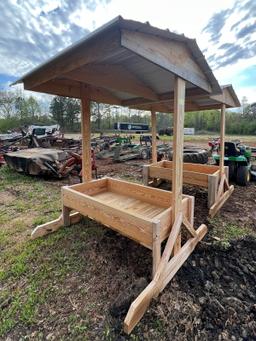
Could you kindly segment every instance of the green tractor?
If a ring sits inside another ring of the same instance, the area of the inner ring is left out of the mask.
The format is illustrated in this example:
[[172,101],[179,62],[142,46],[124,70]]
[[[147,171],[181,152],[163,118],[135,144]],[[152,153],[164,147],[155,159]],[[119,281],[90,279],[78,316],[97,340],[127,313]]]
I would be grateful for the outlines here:
[[[251,179],[256,177],[256,169],[255,165],[252,165],[252,152],[251,148],[242,144],[238,141],[234,142],[225,142],[224,165],[229,167],[229,179],[235,181],[238,185],[245,186],[248,184]],[[213,158],[218,166],[220,159],[220,154],[214,154]]]

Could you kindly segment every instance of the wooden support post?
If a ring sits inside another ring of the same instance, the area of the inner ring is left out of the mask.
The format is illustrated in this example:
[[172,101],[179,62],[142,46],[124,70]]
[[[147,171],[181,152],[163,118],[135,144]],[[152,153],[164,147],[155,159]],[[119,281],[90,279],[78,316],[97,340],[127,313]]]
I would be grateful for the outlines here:
[[219,181],[220,177],[220,172],[218,172],[219,174],[218,176],[214,175],[208,175],[208,208],[209,208],[216,202],[218,186]]
[[222,104],[221,109],[221,117],[220,142],[220,164],[219,162],[220,168],[220,176],[223,177],[221,176],[225,174],[224,164],[225,148],[225,104]]
[[157,133],[156,132],[156,112],[152,110],[151,111],[151,124],[152,142],[152,163],[156,163],[157,161],[157,152],[156,137]]
[[149,165],[143,165],[142,176],[143,174],[143,184],[146,186],[148,186],[149,180]]
[[85,87],[81,85],[81,121],[82,143],[82,178],[83,182],[86,182],[91,181],[92,177],[91,164],[91,140],[90,117],[90,100],[88,91]]
[[69,208],[65,206],[62,207],[63,224],[65,226],[69,226],[71,225],[70,212],[71,211],[70,208]]
[[[174,128],[173,137],[173,161],[172,184],[172,196],[173,218],[173,223],[179,214],[182,210],[182,198],[183,176],[183,144],[184,140],[183,136],[184,122],[185,93],[185,81],[178,77],[175,78],[174,99],[174,111],[173,124]],[[181,246],[181,236],[179,233],[174,249],[174,255],[178,252]]]
[[161,239],[160,241],[161,226],[160,222],[156,222],[154,223],[153,224],[153,246],[152,251],[153,261],[152,278],[153,278],[157,270],[158,266],[160,262],[161,256]]

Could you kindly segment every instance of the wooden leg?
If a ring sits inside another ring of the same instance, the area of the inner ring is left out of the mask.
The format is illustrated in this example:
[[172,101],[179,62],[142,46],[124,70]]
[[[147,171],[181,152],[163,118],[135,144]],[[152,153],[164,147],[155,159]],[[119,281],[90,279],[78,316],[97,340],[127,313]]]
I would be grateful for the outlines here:
[[[55,220],[49,222],[38,226],[32,231],[31,236],[32,239],[35,239],[54,232],[56,231],[63,226],[64,226],[63,215],[61,214],[59,218]],[[75,213],[70,214],[69,221],[70,219],[70,224],[75,224],[79,222],[81,220],[82,216],[80,213],[77,212]]]
[[220,183],[218,188],[217,195],[215,201],[211,207],[210,206],[209,215],[212,217],[214,217],[218,211],[224,204],[230,196],[234,190],[234,186],[232,184],[230,187],[225,171],[221,176]]
[[169,260],[174,245],[174,241],[172,237],[176,237],[179,233],[182,221],[182,215],[179,215],[176,219],[168,239],[157,270],[152,281],[149,284],[132,303],[129,309],[124,322],[124,331],[129,335],[133,329],[144,315],[153,297],[155,297],[161,292],[174,276],[181,267],[192,252],[199,241],[203,238],[207,231],[207,227],[205,225],[201,225],[195,232],[195,236],[189,239],[176,254]]
[[213,175],[208,175],[208,208],[210,208],[215,202],[216,201],[218,188],[219,176]]
[[71,212],[70,208],[69,208],[65,206],[64,205],[62,209],[63,225],[66,226],[70,226],[71,222],[70,215],[70,210]]
[[148,185],[149,181],[149,166],[147,165],[143,165],[143,171],[142,169],[143,177],[143,183],[146,187]]
[[160,223],[154,223],[153,228],[153,246],[152,251],[153,263],[152,276],[153,278],[155,274],[157,269],[160,262],[161,256],[161,247],[160,232],[161,228]]
[[177,238],[174,246],[173,253],[175,255],[178,253],[181,248],[181,234],[179,234]]

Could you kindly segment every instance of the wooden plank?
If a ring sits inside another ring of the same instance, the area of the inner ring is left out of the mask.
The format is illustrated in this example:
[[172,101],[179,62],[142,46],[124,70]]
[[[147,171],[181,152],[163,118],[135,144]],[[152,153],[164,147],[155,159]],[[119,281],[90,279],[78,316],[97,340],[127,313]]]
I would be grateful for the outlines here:
[[[182,200],[183,178],[183,146],[184,140],[183,136],[184,122],[184,116],[185,94],[185,81],[177,76],[175,79],[175,86],[174,107],[173,124],[174,128],[173,135],[173,162],[172,185],[172,198],[173,216],[174,222],[182,210]],[[179,236],[175,244],[174,249],[175,254],[180,248],[181,246],[181,236]]]
[[190,238],[182,247],[175,256],[171,259],[166,267],[163,276],[163,278],[160,289],[161,292],[170,281],[181,267],[193,251],[195,247],[198,243],[205,235],[207,233],[207,229],[206,225],[202,224],[196,231],[196,235],[197,234],[194,238]]
[[[136,108],[141,105],[147,105],[149,109],[151,105],[156,104],[169,103],[173,103],[174,101],[174,91],[169,91],[171,92],[167,92],[159,94],[158,95],[158,100],[152,101],[144,98],[138,97],[125,100],[121,101],[123,106],[128,106],[132,108]],[[186,94],[186,101],[188,100],[189,101],[194,100],[200,98],[204,98],[207,93],[201,89],[196,87],[194,88],[190,88],[186,89],[185,96]]]
[[[206,174],[183,170],[183,183],[191,184],[200,186],[208,188],[208,175]],[[149,169],[149,178],[158,178],[167,180],[172,181],[173,170],[170,168],[164,168],[160,167],[150,166]]]
[[[161,235],[160,233],[161,238],[161,242],[168,238],[172,228],[172,207],[170,207],[164,211],[155,217],[155,218],[160,220],[161,224]],[[193,217],[191,220],[191,213],[190,213],[193,209],[193,215],[194,213],[194,197],[189,196],[185,195],[187,196],[183,196],[182,203],[182,210],[185,215],[187,215],[188,219],[193,223]]]
[[221,121],[220,126],[221,124],[220,139],[220,162],[219,164],[221,177],[225,172],[224,167],[225,145],[225,104],[222,104],[221,109]]
[[[220,169],[219,168],[217,165],[198,164],[192,163],[188,163],[184,162],[183,165],[183,170],[201,173],[209,174],[213,174]],[[169,161],[165,160],[162,166],[165,168],[173,168],[173,161]],[[154,166],[156,165],[151,165]],[[158,163],[157,164],[158,166]]]
[[[40,85],[35,87],[32,91],[41,92],[63,96],[77,98],[81,98],[81,88],[80,84],[72,85],[74,84],[67,84],[67,80],[63,79],[57,79]],[[121,100],[117,97],[111,92],[107,90],[100,87],[91,86],[88,84],[83,83],[83,85],[90,89],[90,96],[91,100],[98,102],[104,103],[111,104],[121,105]]]
[[209,213],[210,217],[213,218],[219,210],[224,204],[231,195],[232,194],[234,190],[234,186],[232,184],[229,188],[229,190],[227,190],[215,204],[210,208]]
[[189,221],[192,226],[194,226],[194,213],[195,201],[195,197],[193,196],[189,196],[188,205],[188,211],[187,216]]
[[92,196],[105,191],[107,190],[108,182],[107,178],[103,178],[101,179],[92,180],[89,182],[81,183],[70,186],[66,186],[64,187],[68,187],[81,193],[84,193]]
[[63,224],[66,228],[66,226],[70,226],[71,222],[70,215],[70,210],[71,212],[70,208],[67,207],[63,205],[62,210],[62,216]]
[[148,186],[149,182],[149,165],[143,165],[142,173],[143,179],[143,185]]
[[161,232],[161,223],[159,222],[154,222],[153,225],[153,246],[152,251],[153,263],[152,276],[153,278],[157,270],[157,268],[160,262],[161,256],[161,240],[160,236]]
[[212,91],[210,83],[198,65],[193,59],[191,53],[184,43],[173,41],[139,32],[125,30],[121,30],[121,45],[152,62],[171,72],[176,75],[210,93]]
[[89,181],[92,179],[91,160],[91,133],[90,124],[91,126],[90,117],[90,100],[88,90],[83,86],[81,86],[81,95],[82,93],[81,102],[81,119],[82,141],[82,176],[83,182]]
[[157,144],[156,137],[157,133],[156,118],[156,113],[155,111],[151,111],[151,124],[152,142],[152,162],[155,163],[157,162]]
[[142,218],[138,215],[134,213],[130,214],[124,210],[120,209],[114,208],[108,205],[97,200],[97,199],[75,191],[69,188],[63,188],[63,204],[68,207],[80,212],[82,215],[87,216],[130,238],[150,249],[152,249],[152,220],[146,218]]
[[180,213],[176,220],[174,224],[166,245],[158,267],[153,279],[150,283],[132,303],[126,316],[124,323],[124,331],[129,334],[140,320],[143,316],[147,309],[150,303],[152,298],[159,292],[159,283],[160,277],[166,266],[169,260],[176,239],[179,233],[181,227],[182,219],[182,214]]
[[217,174],[218,175],[208,175],[208,208],[209,208],[215,203],[217,196],[218,187],[219,179],[219,170]]
[[168,208],[171,204],[172,193],[164,190],[153,188],[148,187],[138,184],[131,183],[126,181],[108,178],[109,188],[110,191],[122,194],[126,193],[130,196],[143,201],[153,204],[153,206],[156,202],[159,206]]
[[124,325],[124,332],[128,334],[132,333],[131,332],[137,324],[141,319],[146,311],[151,301],[155,294],[156,284],[154,280],[150,282],[150,283],[141,293],[132,303],[125,318]]
[[152,204],[139,200],[127,195],[107,191],[93,196],[99,201],[107,204],[114,208],[121,209],[131,214],[136,214],[140,216],[152,219],[156,216],[164,211],[166,209],[163,207],[161,207],[156,204]]
[[[39,225],[32,231],[31,236],[32,239],[35,239],[54,232],[58,230],[59,228],[63,226],[63,222],[62,215],[60,215],[60,217],[54,220],[41,225]],[[70,215],[70,224],[75,224],[79,222],[80,221],[82,217],[80,213],[76,212],[71,214]]]
[[[153,297],[158,294],[158,292],[163,290],[164,288],[169,282],[184,263],[189,256],[193,251],[198,242],[203,238],[207,231],[207,227],[205,225],[201,225],[197,231],[197,236],[189,239],[186,243],[172,259],[168,262],[168,267],[164,269],[163,281],[158,281],[155,276],[153,280],[150,283],[141,293],[131,305],[125,319],[124,324],[124,331],[129,335],[133,329],[141,319],[146,311]],[[158,287],[160,283],[160,288]]]
[[74,80],[90,84],[104,88],[109,89],[120,91],[133,95],[154,100],[158,99],[157,95],[147,86],[132,73],[127,69],[121,65],[115,64],[99,64],[91,65],[90,65],[77,69],[65,74],[65,78]]

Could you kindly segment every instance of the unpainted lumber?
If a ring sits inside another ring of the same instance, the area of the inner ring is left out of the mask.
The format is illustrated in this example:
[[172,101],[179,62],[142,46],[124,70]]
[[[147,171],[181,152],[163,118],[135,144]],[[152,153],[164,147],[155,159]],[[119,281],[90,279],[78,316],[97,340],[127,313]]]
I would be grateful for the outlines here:
[[155,274],[159,264],[161,257],[161,235],[160,237],[161,231],[161,225],[160,221],[156,221],[158,222],[154,222],[152,227],[153,229],[153,242],[152,253],[153,263],[152,276],[154,277]]
[[[31,238],[34,239],[41,237],[54,232],[64,225],[62,214],[58,218],[54,220],[41,225],[39,225],[33,230],[31,234]],[[70,224],[75,224],[79,222],[81,220],[82,216],[79,212],[75,212],[75,213],[70,214]]]
[[234,186],[232,184],[226,192],[224,192],[224,193],[216,203],[211,207],[209,211],[209,215],[212,217],[214,217],[219,210],[224,204],[228,199],[230,197],[234,190]]
[[157,130],[156,123],[156,112],[152,110],[151,111],[151,122],[152,144],[152,162],[155,163],[157,162],[157,152],[156,137],[157,133],[156,128]]
[[[174,105],[173,124],[174,128],[173,135],[173,162],[172,185],[172,192],[173,222],[174,222],[182,210],[182,201],[183,179],[183,149],[184,139],[183,135],[184,125],[184,117],[185,95],[185,86],[186,84],[184,80],[178,77],[175,77],[174,94]],[[174,254],[180,249],[181,245],[181,236],[175,238],[176,242],[175,241]]]
[[92,179],[91,160],[91,134],[90,123],[91,125],[90,118],[90,103],[89,90],[81,84],[81,119],[82,141],[82,174],[83,182],[88,182]]

